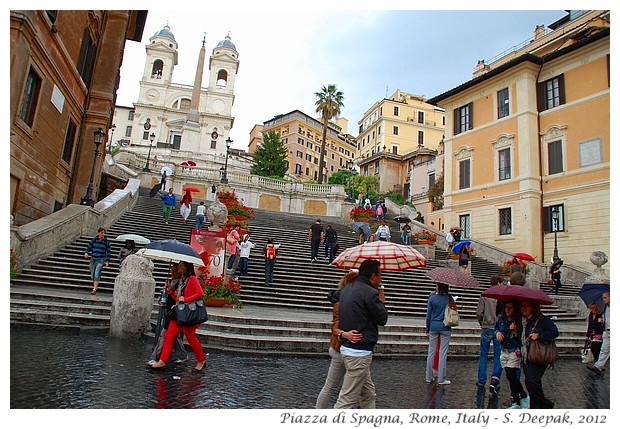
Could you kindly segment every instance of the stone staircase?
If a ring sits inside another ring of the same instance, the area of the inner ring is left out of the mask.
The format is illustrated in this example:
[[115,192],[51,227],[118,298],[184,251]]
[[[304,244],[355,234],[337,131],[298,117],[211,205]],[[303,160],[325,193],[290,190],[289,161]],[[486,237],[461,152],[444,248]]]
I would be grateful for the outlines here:
[[[257,247],[251,253],[248,276],[241,277],[242,289],[240,296],[244,304],[242,309],[210,309],[210,320],[197,331],[206,347],[241,352],[324,356],[328,346],[332,305],[326,299],[327,292],[335,287],[345,271],[328,265],[326,261],[310,263],[310,246],[307,240],[307,230],[317,217],[312,216],[256,210],[254,220],[250,222],[251,239]],[[106,233],[112,244],[112,263],[103,272],[97,296],[90,296],[91,283],[87,262],[82,256],[90,237],[82,237],[24,270],[20,277],[11,281],[10,315],[11,323],[83,329],[108,329],[114,281],[119,269],[117,257],[122,242],[112,240],[119,234],[136,233],[154,240],[172,238],[189,243],[193,220],[184,225],[177,210],[174,211],[168,226],[162,222],[161,201],[142,195],[133,210],[124,214]],[[423,274],[434,266],[440,266],[447,254],[436,248],[435,260],[429,260],[427,267],[399,272],[386,272],[383,276],[390,319],[382,334],[376,353],[380,356],[412,356],[425,354],[427,342],[424,327],[427,298],[436,285]],[[459,297],[459,309],[462,319],[461,326],[454,328],[450,354],[476,355],[479,342],[479,330],[475,318],[475,309],[481,292],[486,289],[490,276],[499,272],[496,265],[475,256],[472,260],[472,274],[482,283],[478,289],[452,288],[451,292]],[[557,346],[566,353],[576,354],[582,344],[584,320],[552,305],[544,308],[546,314],[553,315],[563,327]],[[270,237],[281,244],[272,285],[265,287],[263,259],[260,250]],[[322,217],[323,225],[331,223],[338,232],[341,250],[356,244],[356,233],[339,219]],[[156,301],[168,271],[168,264],[155,261],[154,277],[157,289],[154,301],[152,324],[156,324],[158,309]],[[566,285],[562,290],[562,294],[576,294],[579,288]],[[393,240],[400,241],[399,233],[393,233]],[[397,231],[398,225],[394,224],[392,230]]]

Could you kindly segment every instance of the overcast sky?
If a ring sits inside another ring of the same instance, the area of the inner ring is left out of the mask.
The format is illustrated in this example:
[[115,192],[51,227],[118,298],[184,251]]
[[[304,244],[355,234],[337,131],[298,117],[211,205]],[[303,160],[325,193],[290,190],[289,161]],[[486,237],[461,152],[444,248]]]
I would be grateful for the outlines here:
[[[204,32],[208,57],[216,45],[229,34],[238,51],[240,63],[235,86],[235,100],[232,113],[236,120],[230,134],[236,148],[247,149],[251,128],[276,116],[297,109],[315,117],[315,93],[324,85],[332,83],[344,94],[343,116],[349,120],[349,133],[357,137],[358,121],[372,104],[392,94],[397,89],[431,98],[469,80],[478,60],[489,60],[512,47],[532,38],[536,25],[548,25],[567,14],[562,10],[445,10],[441,11],[415,10],[330,10],[318,8],[314,11],[277,10],[267,5],[259,10],[221,10],[217,5],[212,9],[191,10],[183,8],[174,10],[150,9],[141,43],[127,41],[117,104],[130,107],[137,99],[146,56],[145,48],[151,36],[168,24],[179,45],[178,65],[174,69],[173,82],[192,85]],[[202,86],[208,86],[208,59]]]

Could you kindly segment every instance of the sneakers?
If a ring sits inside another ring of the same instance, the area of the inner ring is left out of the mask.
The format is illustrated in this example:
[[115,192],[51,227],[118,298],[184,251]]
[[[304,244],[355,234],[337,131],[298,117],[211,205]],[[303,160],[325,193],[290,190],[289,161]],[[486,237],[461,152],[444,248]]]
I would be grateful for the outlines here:
[[428,383],[432,383],[433,381],[433,379],[426,379],[425,382]]
[[446,379],[444,381],[436,383],[439,385],[450,385],[451,383],[451,381]]
[[484,387],[485,385],[486,384],[478,381],[476,382],[476,386],[480,387]]
[[499,388],[499,384],[494,380],[490,383],[489,388],[489,390],[490,394],[495,395],[499,394],[498,393]]
[[601,370],[597,367],[593,365],[591,366],[587,366],[587,369],[593,372],[598,375],[601,375]]
[[506,408],[508,409],[521,409],[522,407],[517,403],[512,403],[511,405]]
[[521,399],[521,403],[520,408],[525,409],[529,409],[530,405],[530,398],[529,396]]

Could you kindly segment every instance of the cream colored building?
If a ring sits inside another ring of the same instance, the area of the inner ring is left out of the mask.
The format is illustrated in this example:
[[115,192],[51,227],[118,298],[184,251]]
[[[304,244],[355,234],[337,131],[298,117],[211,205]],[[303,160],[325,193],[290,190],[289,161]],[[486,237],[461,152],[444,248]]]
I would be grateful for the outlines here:
[[[532,39],[521,44],[508,55],[490,63],[479,62],[472,80],[429,100],[450,112],[446,116],[444,208],[431,214],[431,222],[464,228],[465,235],[511,252],[526,252],[536,257],[537,262],[549,262],[553,255],[556,233],[558,254],[565,262],[591,270],[590,254],[598,250],[610,254],[610,18],[609,11],[572,11],[564,18],[550,25],[550,31],[538,26]],[[555,210],[559,216],[556,222],[552,215]]]
[[358,122],[359,128],[359,134],[357,138],[357,146],[356,161],[362,175],[378,175],[380,183],[379,188],[379,193],[388,193],[393,191],[404,192],[404,197],[409,198],[407,187],[410,169],[407,163],[402,164],[402,156],[412,153],[420,148],[436,150],[443,138],[445,126],[445,114],[443,109],[428,103],[425,97],[412,94],[397,90],[393,95],[375,103],[366,111],[362,119]]
[[[319,163],[323,130],[323,125],[321,121],[309,116],[297,109],[288,113],[277,116],[268,121],[264,122],[262,130],[255,126],[252,133],[248,152],[253,153],[260,140],[256,137],[270,131],[274,131],[280,134],[280,138],[288,151],[288,159],[289,167],[286,174],[301,181],[318,181],[319,173]],[[324,165],[325,183],[330,176],[339,170],[347,168],[347,161],[353,161],[356,149],[353,137],[346,133],[348,121],[344,118],[338,118],[335,124],[330,122],[327,134],[327,141],[325,147]]]

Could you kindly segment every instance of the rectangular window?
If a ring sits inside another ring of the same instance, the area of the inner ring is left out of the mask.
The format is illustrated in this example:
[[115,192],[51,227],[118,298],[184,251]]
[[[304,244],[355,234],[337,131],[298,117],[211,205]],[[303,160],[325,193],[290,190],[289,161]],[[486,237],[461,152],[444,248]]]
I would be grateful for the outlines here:
[[309,176],[309,169],[307,166],[305,169],[305,175],[308,176]]
[[216,149],[217,145],[217,141],[216,140],[212,140],[210,146],[211,149]]
[[303,154],[302,152],[298,150],[296,153],[296,156],[300,158],[303,158]]
[[470,159],[459,161],[459,189],[465,189],[470,187]]
[[[561,232],[565,231],[564,207],[563,203],[558,205],[554,205],[543,207],[543,231],[546,233],[556,232]],[[554,216],[553,213],[555,209],[557,212],[557,221],[554,220]]]
[[90,36],[90,31],[88,27],[84,31],[82,41],[82,45],[77,65],[77,69],[83,81],[87,87],[90,87],[92,75],[94,70],[94,66],[97,48]]
[[398,126],[394,126],[393,129],[393,135],[398,135],[399,133],[399,128]]
[[64,145],[63,149],[62,158],[66,163],[71,164],[71,160],[72,158],[75,139],[77,127],[73,122],[74,121],[69,120],[66,133]]
[[512,227],[511,208],[505,208],[499,210],[499,235],[508,235],[512,234]]
[[560,173],[563,171],[563,165],[562,142],[560,141],[556,141],[548,143],[548,163],[549,175]]
[[454,110],[454,134],[456,135],[472,129],[473,129],[473,103],[469,103]]
[[418,118],[417,120],[419,124],[424,124],[424,112],[420,111],[418,113]]
[[397,145],[393,145],[392,148],[392,153],[396,155],[398,154],[398,147]]
[[423,146],[424,144],[424,131],[419,130],[418,133],[418,144],[419,146]]
[[296,164],[295,169],[295,174],[301,174],[302,172],[302,166],[300,164]]
[[394,115],[395,116],[399,116],[399,108],[398,106],[394,106],[394,111],[393,109]]
[[462,230],[461,238],[464,239],[470,237],[471,237],[471,220],[470,215],[466,214],[468,215],[460,215],[459,218],[459,225]]
[[180,149],[181,140],[182,136],[180,135],[173,135],[172,140],[172,149]]
[[509,92],[508,87],[497,92],[497,118],[499,119],[505,117],[509,115]]
[[432,173],[428,175],[428,189],[432,189],[431,188],[435,183],[435,173]]
[[317,157],[314,157],[314,161],[313,162],[318,165],[318,161],[319,161]]
[[32,68],[30,68],[23,93],[19,116],[28,126],[32,127],[42,82],[41,78],[36,73]]
[[147,131],[143,131],[143,134],[142,139],[144,140],[148,140],[149,138],[149,132]]
[[560,75],[552,79],[539,83],[537,88],[538,106],[539,111],[543,111],[565,104],[565,95],[564,76]]
[[308,161],[312,161],[312,155],[310,154],[306,154],[306,160]]
[[498,176],[500,181],[502,180],[506,180],[511,178],[511,164],[510,149],[503,149],[498,152],[499,162],[499,174]]
[[135,111],[132,110],[128,112],[128,119],[129,121],[133,121],[134,119]]

